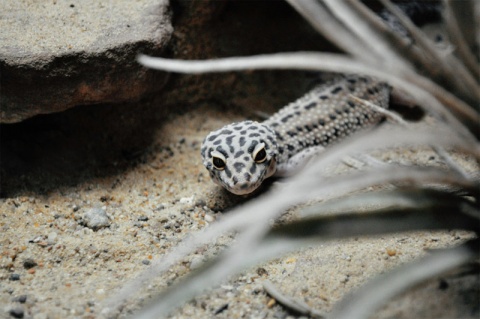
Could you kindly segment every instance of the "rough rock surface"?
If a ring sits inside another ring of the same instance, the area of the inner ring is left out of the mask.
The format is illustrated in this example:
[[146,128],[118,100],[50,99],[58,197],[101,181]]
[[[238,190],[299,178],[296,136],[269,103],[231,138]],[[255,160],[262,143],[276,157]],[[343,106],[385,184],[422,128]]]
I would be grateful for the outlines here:
[[135,56],[140,52],[158,54],[163,51],[171,36],[172,31],[171,18],[167,0],[153,0],[102,2],[88,0],[79,2],[61,0],[55,1],[7,0],[0,2],[0,82],[1,87],[0,102],[0,122],[5,123],[18,122],[35,115],[61,111],[77,105],[117,102],[138,99],[146,93],[159,89],[165,81],[165,74],[150,71],[143,68],[135,62]]

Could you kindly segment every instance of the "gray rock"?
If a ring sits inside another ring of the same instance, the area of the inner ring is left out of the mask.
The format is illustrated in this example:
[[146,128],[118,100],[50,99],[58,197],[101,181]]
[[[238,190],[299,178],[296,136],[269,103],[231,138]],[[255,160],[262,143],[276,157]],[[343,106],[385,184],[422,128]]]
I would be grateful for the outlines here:
[[18,296],[13,298],[12,301],[14,302],[25,303],[27,299],[27,295],[20,295]]
[[24,309],[19,307],[18,307],[11,309],[9,312],[11,317],[16,318],[24,318]]
[[168,7],[168,0],[151,0],[103,2],[88,0],[79,2],[51,1],[47,2],[28,0],[0,0],[0,71],[0,86],[2,90],[0,97],[0,123],[11,123],[21,121],[34,115],[61,111],[77,105],[104,103],[115,103],[138,99],[146,93],[161,89],[166,79],[165,73],[152,71],[142,68],[135,60],[135,56],[141,52],[157,55],[163,51],[172,34],[171,17]]
[[20,275],[15,273],[13,274],[11,274],[9,278],[10,281],[16,281],[20,280]]
[[23,265],[25,269],[29,269],[34,267],[38,265],[36,261],[31,258],[28,258],[24,260]]
[[93,208],[89,210],[89,211],[85,213],[82,219],[82,224],[85,226],[94,230],[96,230],[100,228],[107,227],[111,224],[109,218],[104,209],[97,207],[99,208]]

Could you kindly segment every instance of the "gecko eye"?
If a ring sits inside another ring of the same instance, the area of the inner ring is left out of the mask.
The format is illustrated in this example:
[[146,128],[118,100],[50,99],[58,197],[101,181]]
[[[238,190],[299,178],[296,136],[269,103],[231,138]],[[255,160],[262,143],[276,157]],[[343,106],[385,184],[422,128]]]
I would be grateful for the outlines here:
[[266,153],[264,144],[262,143],[258,145],[252,154],[252,156],[255,162],[257,163],[261,163],[265,161],[267,157],[267,153]]
[[226,164],[224,160],[218,157],[213,157],[213,158],[212,162],[216,169],[221,170],[223,170],[225,168]]

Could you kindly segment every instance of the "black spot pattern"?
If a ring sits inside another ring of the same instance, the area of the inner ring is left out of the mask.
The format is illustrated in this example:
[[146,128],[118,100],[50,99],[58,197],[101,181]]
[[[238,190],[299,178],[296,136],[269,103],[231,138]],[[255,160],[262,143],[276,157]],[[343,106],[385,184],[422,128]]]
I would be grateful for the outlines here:
[[254,140],[250,145],[248,148],[248,152],[251,153],[252,153],[255,148],[255,147],[258,143],[259,142]]
[[227,154],[226,150],[223,149],[222,146],[218,146],[216,150],[221,153],[226,157],[224,158],[228,158],[228,152]]
[[225,173],[228,178],[231,178],[232,177],[232,173],[231,172],[228,168],[227,166],[224,170]]
[[342,87],[340,86],[335,87],[332,91],[331,89],[331,92],[332,94],[336,94],[340,92],[341,90],[342,92]]
[[241,162],[235,162],[233,165],[237,173],[240,173],[245,166],[245,164]]
[[239,150],[241,151],[236,152],[234,156],[234,158],[238,158],[244,154],[245,152],[243,150]]
[[242,138],[241,136],[239,140],[239,144],[242,148],[244,146],[246,142],[246,138],[242,136]]
[[218,136],[219,135],[214,134],[212,136],[211,134],[208,138],[208,141],[212,141],[216,139]]
[[285,123],[291,118],[294,116],[291,114],[290,114],[281,119],[282,122]]

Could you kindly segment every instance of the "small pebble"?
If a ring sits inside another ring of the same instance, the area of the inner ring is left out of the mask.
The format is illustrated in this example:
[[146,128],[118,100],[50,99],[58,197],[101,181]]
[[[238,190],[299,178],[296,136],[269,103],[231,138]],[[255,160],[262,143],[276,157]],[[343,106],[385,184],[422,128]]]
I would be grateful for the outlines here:
[[345,275],[344,278],[343,277],[340,281],[341,283],[345,283],[349,281],[349,275]]
[[142,260],[142,264],[146,265],[150,265],[151,262],[148,260]]
[[389,256],[394,256],[398,253],[397,252],[395,249],[391,248],[388,248],[387,247],[386,252],[388,255]]
[[38,236],[33,239],[29,240],[30,243],[35,243],[39,242],[43,240],[43,236]]
[[218,309],[214,311],[214,315],[217,315],[228,309],[229,305],[227,302],[226,304],[224,304],[218,308]]
[[88,211],[88,212],[84,214],[83,218],[83,222],[85,226],[94,230],[96,230],[100,228],[107,227],[110,225],[110,221],[108,217],[108,216],[103,208],[100,208],[96,207],[98,208],[93,208]]
[[32,258],[28,258],[24,260],[23,265],[25,269],[29,269],[34,267],[38,265],[37,264]]
[[20,275],[18,274],[11,274],[9,278],[9,280],[13,281],[17,281],[20,280]]
[[267,276],[269,275],[268,271],[264,268],[262,267],[258,267],[256,271],[259,276]]
[[194,200],[194,196],[190,196],[192,197],[186,197],[180,198],[179,202],[182,204],[192,204]]
[[15,297],[11,300],[14,302],[25,303],[27,299],[27,295],[21,295],[16,297]]
[[276,303],[275,299],[272,298],[271,297],[267,303],[267,307],[269,308],[272,308]]
[[138,219],[138,221],[147,221],[150,219],[146,216],[140,216]]
[[194,256],[191,261],[190,264],[190,269],[196,269],[200,267],[203,263],[203,258],[200,256]]
[[56,232],[52,232],[48,234],[47,238],[47,242],[51,245],[55,244],[57,237],[58,236]]
[[23,318],[24,316],[24,312],[23,308],[14,308],[10,310],[9,313],[12,317],[17,318]]
[[205,200],[201,199],[200,199],[196,201],[195,206],[197,206],[202,207],[206,205],[206,204]]
[[210,223],[214,221],[215,220],[214,216],[213,216],[209,214],[205,214],[204,220]]

